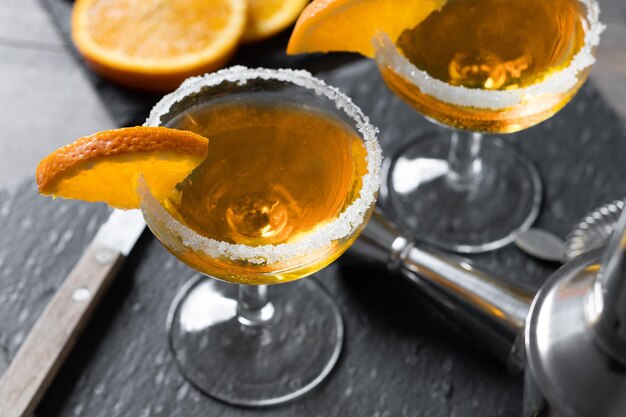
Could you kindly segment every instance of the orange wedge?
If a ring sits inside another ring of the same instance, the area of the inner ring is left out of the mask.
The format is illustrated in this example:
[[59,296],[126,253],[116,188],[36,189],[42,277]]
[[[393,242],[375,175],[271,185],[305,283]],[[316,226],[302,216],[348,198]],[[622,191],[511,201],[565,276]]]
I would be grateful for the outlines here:
[[242,39],[245,42],[252,42],[264,39],[273,35],[285,29],[294,22],[307,4],[309,0],[248,0],[248,23]]
[[247,0],[168,0],[164,1],[142,0],[75,0],[72,16],[72,38],[78,50],[92,67],[103,76],[126,86],[153,91],[169,91],[174,89],[187,77],[221,68],[233,53],[244,31],[247,17]]
[[371,40],[380,32],[385,32],[394,42],[403,30],[414,27],[435,10],[440,10],[447,0],[314,0],[300,15],[290,39],[287,52],[293,54],[312,52],[346,51],[357,52],[368,57],[374,57],[374,48]]
[[153,195],[158,199],[163,200],[170,194],[176,185],[190,174],[205,158],[208,150],[208,140],[204,137],[191,132],[159,127],[131,127],[100,132],[80,139],[55,151],[40,162],[36,175],[40,193],[51,196],[95,202],[105,202],[114,208],[128,209],[139,208],[140,200],[137,190],[139,176],[143,176]]

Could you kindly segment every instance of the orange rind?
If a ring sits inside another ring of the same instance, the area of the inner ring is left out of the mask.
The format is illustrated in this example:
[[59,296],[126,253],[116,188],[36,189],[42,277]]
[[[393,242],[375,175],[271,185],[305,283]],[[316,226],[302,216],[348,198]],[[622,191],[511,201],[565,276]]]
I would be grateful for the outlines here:
[[248,0],[248,22],[242,38],[242,42],[255,42],[269,37],[285,29],[295,22],[299,15],[308,3],[308,0]]
[[165,199],[173,190],[177,184],[185,178],[205,159],[208,149],[208,139],[191,132],[160,127],[131,127],[100,132],[80,139],[57,150],[43,159],[38,166],[36,176],[40,194],[92,202],[104,202],[115,208],[132,209],[140,207],[140,198],[137,190],[139,177],[143,176],[155,198]]
[[300,15],[290,39],[287,52],[291,54],[318,52],[345,51],[356,52],[373,59],[375,53],[372,41],[379,32],[384,32],[393,40],[397,39],[403,30],[414,27],[434,11],[441,9],[447,0],[314,0]]

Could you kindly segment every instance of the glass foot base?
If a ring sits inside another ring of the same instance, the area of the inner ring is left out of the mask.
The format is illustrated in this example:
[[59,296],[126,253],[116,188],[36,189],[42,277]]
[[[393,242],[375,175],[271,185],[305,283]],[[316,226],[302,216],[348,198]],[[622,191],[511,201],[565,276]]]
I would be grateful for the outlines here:
[[315,281],[308,279],[268,287],[268,298],[274,309],[274,316],[264,325],[257,326],[243,325],[237,315],[237,298],[238,286],[199,276],[187,284],[177,296],[170,310],[168,321],[170,346],[182,374],[195,387],[209,396],[230,404],[244,406],[265,406],[283,403],[306,393],[317,385],[328,375],[338,359],[343,341],[343,324],[338,307],[328,294]]
[[386,165],[387,182],[384,193],[390,214],[401,229],[418,239],[443,249],[463,253],[479,253],[499,248],[513,241],[517,232],[528,229],[537,217],[541,203],[542,189],[539,173],[533,163],[519,150],[506,145],[501,139],[494,137],[485,138],[480,149],[481,165],[481,174],[471,185],[458,185],[449,175],[448,157],[451,141],[450,135],[440,134],[417,139],[398,151]]

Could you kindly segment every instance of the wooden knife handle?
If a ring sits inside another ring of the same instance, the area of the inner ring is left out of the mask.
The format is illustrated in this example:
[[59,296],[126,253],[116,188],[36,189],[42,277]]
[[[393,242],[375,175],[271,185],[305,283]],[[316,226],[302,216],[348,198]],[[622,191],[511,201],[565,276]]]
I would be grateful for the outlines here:
[[62,365],[94,311],[96,306],[122,264],[124,256],[115,250],[108,248],[93,242],[87,248],[78,262],[52,298],[34,325],[0,381],[0,417],[27,417],[32,413]]

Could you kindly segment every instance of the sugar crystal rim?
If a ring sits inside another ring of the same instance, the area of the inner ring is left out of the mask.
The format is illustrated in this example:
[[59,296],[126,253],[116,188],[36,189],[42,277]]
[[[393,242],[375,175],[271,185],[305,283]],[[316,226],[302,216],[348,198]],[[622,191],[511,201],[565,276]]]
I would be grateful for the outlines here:
[[142,197],[142,211],[152,213],[172,233],[180,237],[185,246],[213,257],[224,257],[234,260],[242,260],[257,264],[269,264],[287,260],[329,245],[334,241],[349,236],[364,222],[366,214],[375,201],[381,178],[380,172],[382,160],[382,152],[377,139],[378,129],[371,124],[368,117],[353,103],[351,99],[336,88],[328,85],[304,70],[281,69],[249,68],[241,66],[235,66],[212,73],[187,79],[176,91],[167,95],[155,105],[143,126],[160,126],[162,116],[170,111],[174,104],[191,94],[198,93],[204,87],[218,85],[225,82],[244,84],[248,81],[257,79],[282,81],[314,91],[318,95],[324,96],[333,102],[338,109],[348,115],[354,122],[362,137],[366,151],[367,172],[363,175],[361,189],[358,197],[336,218],[293,242],[271,245],[251,246],[220,241],[203,236],[189,228],[173,217],[152,195],[144,182],[140,182],[139,192]]
[[381,32],[372,40],[375,49],[376,59],[381,65],[390,67],[397,73],[408,81],[415,85],[424,93],[444,102],[456,105],[496,110],[504,109],[521,103],[525,97],[546,94],[557,94],[566,92],[576,85],[578,74],[592,65],[596,61],[592,50],[600,43],[600,36],[606,27],[599,20],[600,9],[598,3],[594,0],[579,0],[587,7],[586,20],[583,20],[584,40],[583,46],[574,56],[568,66],[560,71],[549,76],[541,82],[522,88],[514,90],[495,90],[473,89],[462,86],[454,86],[431,76],[425,71],[418,68],[397,51],[396,47],[387,34]]

